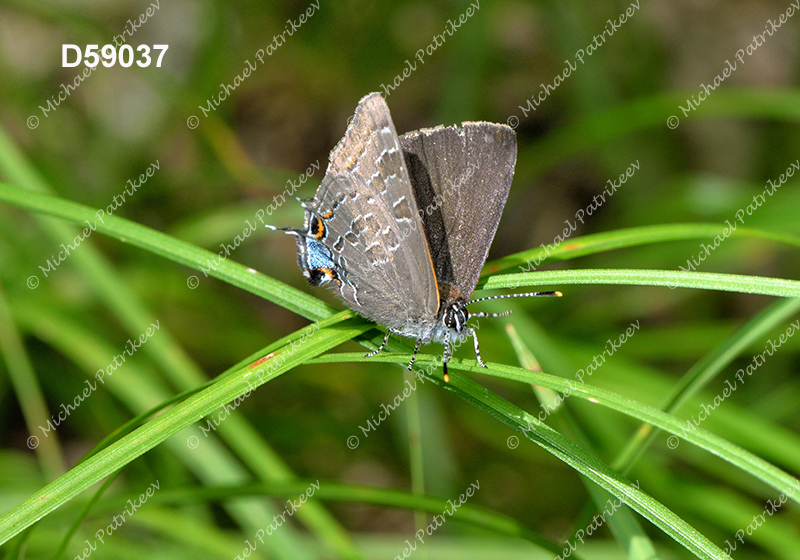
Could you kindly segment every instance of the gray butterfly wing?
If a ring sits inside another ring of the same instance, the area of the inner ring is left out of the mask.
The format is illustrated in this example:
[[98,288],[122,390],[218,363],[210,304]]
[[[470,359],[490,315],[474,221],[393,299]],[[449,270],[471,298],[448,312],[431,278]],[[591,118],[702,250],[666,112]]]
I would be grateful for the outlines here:
[[509,126],[484,122],[464,122],[462,126],[438,127],[411,132],[399,137],[424,225],[442,302],[451,302],[459,298],[467,300],[471,297],[486,259],[507,199],[513,177],[517,149],[515,132]]
[[435,320],[439,306],[439,294],[428,248],[398,137],[385,101],[379,94],[370,94],[361,100],[343,138],[331,153],[326,175],[308,209],[321,219],[325,227],[323,243],[331,252],[332,259],[341,271],[340,296],[357,312],[379,323],[404,332],[418,332],[421,324]]

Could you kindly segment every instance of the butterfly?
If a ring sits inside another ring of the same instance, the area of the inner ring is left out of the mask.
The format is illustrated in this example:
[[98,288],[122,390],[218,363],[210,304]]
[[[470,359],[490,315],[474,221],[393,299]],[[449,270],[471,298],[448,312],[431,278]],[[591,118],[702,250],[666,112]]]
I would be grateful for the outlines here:
[[365,357],[372,357],[384,349],[392,333],[417,340],[409,366],[410,371],[421,345],[436,342],[444,345],[443,368],[445,381],[450,381],[446,366],[452,356],[451,345],[472,337],[478,363],[483,367],[477,335],[468,324],[469,318],[506,316],[511,313],[470,313],[467,306],[480,301],[512,297],[561,296],[560,291],[503,295],[470,300],[487,256],[508,196],[513,177],[517,151],[515,131],[506,125],[483,122],[465,122],[460,126],[442,126],[414,131],[398,137],[386,102],[380,94],[374,92],[361,99],[344,136],[330,154],[328,168],[314,198],[300,201],[306,213],[302,229],[269,227],[296,236],[298,265],[311,285],[332,287],[341,299],[360,315],[388,328],[382,344]]

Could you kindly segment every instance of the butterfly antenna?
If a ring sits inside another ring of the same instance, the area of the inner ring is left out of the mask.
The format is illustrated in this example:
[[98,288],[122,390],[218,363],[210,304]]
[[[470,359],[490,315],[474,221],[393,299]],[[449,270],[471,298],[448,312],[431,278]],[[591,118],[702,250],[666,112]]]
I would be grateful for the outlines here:
[[[556,291],[554,292],[539,292],[493,296],[471,300],[466,305],[487,300],[502,299],[521,297],[561,297],[563,293]],[[488,313],[484,312],[474,313],[470,312],[470,317],[504,317],[512,314],[514,312],[510,310],[500,313]]]
[[524,297],[561,297],[563,294],[559,291],[552,291],[550,292],[535,292],[515,294],[509,294],[480,298],[471,300],[465,305],[470,305],[478,302],[490,300]]
[[265,227],[271,230],[276,231],[282,231],[289,235],[294,235],[300,237],[304,236],[306,232],[303,230],[287,227],[278,227],[270,225],[265,225]]

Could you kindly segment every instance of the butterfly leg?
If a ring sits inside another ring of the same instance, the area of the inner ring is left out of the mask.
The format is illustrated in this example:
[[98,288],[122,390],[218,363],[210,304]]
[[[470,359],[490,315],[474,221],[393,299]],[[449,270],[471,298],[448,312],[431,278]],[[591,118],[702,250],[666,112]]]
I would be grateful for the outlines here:
[[445,349],[443,356],[443,377],[445,382],[448,383],[449,379],[448,369],[447,365],[452,355],[450,345],[450,334],[448,330],[445,334],[445,339],[444,343]]
[[412,367],[416,359],[417,354],[420,347],[422,343],[422,339],[418,339],[416,343],[412,358],[407,368],[409,372],[410,371],[412,370]]
[[364,355],[365,358],[373,357],[374,356],[381,352],[388,342],[389,339],[392,331],[388,330],[382,343],[376,350],[371,352]]
[[484,368],[488,368],[482,360],[480,353],[479,346],[478,337],[477,339],[477,334],[474,329],[471,328],[467,330],[467,334],[473,337],[474,342],[474,346],[477,359],[480,366]]

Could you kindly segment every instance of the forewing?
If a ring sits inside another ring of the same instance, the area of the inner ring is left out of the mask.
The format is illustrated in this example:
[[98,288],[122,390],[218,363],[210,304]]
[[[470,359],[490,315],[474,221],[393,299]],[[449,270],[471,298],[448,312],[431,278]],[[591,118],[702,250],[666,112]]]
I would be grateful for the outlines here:
[[516,159],[516,137],[513,130],[505,125],[482,122],[464,122],[461,126],[439,127],[411,132],[399,137],[416,198],[422,216],[442,302],[450,302],[459,298],[470,299],[486,259],[506,202],[512,181]]
[[326,226],[324,244],[331,250],[333,259],[344,272],[340,289],[341,296],[359,313],[382,324],[401,330],[412,324],[434,320],[439,306],[439,297],[433,267],[400,144],[386,103],[379,94],[371,94],[361,100],[344,137],[331,153],[329,166],[310,209]]

